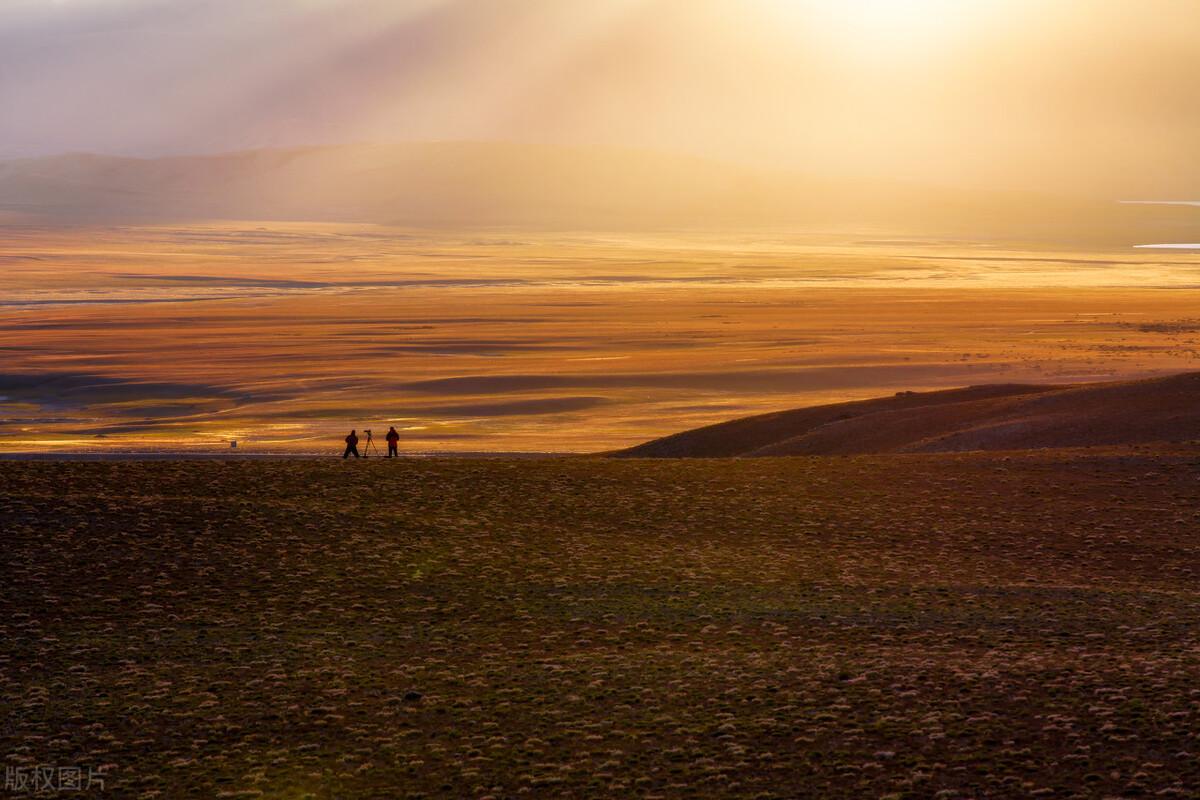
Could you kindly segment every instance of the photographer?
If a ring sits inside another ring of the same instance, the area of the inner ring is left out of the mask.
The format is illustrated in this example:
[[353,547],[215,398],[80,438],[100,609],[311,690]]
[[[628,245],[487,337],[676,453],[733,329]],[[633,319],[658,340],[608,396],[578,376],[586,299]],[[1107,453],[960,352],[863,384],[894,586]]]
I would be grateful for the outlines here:
[[347,458],[352,454],[356,459],[360,457],[357,446],[359,440],[355,430],[352,430],[349,435],[345,438],[346,448],[343,455],[343,459]]

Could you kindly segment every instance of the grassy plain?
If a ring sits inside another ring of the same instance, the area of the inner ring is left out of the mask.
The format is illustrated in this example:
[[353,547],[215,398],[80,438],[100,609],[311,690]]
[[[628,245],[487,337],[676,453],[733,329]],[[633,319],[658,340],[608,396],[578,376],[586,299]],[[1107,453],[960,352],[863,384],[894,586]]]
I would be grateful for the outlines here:
[[507,461],[0,462],[0,514],[5,532],[6,579],[0,583],[0,692],[5,708],[0,744],[9,766],[64,763],[107,768],[107,791],[119,797],[829,797],[1195,797],[1200,789],[1200,592],[1195,581],[1200,540],[1200,451],[1139,450],[665,462],[570,459]]
[[410,451],[601,451],[748,414],[894,393],[995,382],[1056,383],[1138,377],[1196,369],[1198,339],[1195,298],[1200,255],[1160,251],[1091,251],[1038,244],[939,241],[867,235],[611,236],[572,234],[420,232],[361,225],[226,223],[132,228],[6,229],[0,245],[0,451],[227,450],[230,439],[253,451],[329,452],[349,428],[398,426]]

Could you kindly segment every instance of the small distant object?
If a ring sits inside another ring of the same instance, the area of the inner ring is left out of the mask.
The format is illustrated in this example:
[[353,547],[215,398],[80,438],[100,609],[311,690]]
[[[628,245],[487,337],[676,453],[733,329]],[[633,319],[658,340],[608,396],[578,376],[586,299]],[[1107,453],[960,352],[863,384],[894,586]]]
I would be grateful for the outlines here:
[[908,390],[906,391],[900,391],[896,392],[895,397],[902,397],[913,396],[918,393],[914,391]]
[[235,449],[239,446],[237,440],[232,440],[231,439],[230,444],[231,449]]
[[374,443],[372,429],[364,429],[366,436],[366,443],[363,452],[363,457],[368,458],[373,451],[377,457],[378,455],[378,448]]

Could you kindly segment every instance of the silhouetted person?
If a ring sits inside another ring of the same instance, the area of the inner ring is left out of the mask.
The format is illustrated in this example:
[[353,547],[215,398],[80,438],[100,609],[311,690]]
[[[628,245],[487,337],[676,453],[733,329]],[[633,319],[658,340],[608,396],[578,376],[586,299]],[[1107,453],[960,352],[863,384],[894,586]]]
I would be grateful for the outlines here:
[[387,458],[398,457],[398,442],[400,437],[393,425],[389,430],[386,436],[387,447],[388,451]]
[[355,430],[352,430],[346,438],[345,436],[346,448],[343,455],[343,459],[347,458],[352,454],[356,459],[360,457],[357,446],[359,440]]

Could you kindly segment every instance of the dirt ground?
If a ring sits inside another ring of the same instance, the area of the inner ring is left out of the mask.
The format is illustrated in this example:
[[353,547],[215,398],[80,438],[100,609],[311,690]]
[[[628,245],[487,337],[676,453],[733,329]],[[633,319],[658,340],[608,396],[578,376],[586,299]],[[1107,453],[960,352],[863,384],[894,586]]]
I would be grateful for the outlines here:
[[106,797],[636,797],[1200,797],[1200,589],[1200,451],[1127,449],[1014,454],[641,462],[572,459],[509,461],[0,462],[0,522],[6,576],[0,584],[0,752],[11,770],[54,764],[103,771]]

